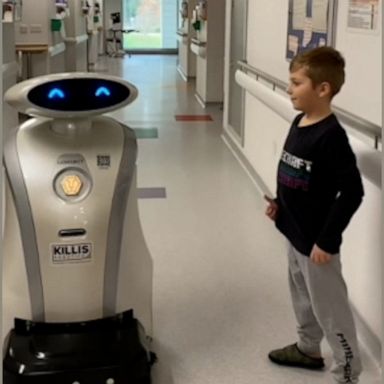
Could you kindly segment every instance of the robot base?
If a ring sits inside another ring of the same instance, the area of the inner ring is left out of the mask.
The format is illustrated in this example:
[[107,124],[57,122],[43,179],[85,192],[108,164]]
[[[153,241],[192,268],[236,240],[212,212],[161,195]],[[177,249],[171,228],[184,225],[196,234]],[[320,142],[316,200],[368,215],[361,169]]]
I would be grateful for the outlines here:
[[146,350],[140,339],[140,327],[131,310],[112,317],[84,322],[66,323],[40,323],[18,319],[15,320],[15,327],[10,333],[7,341],[3,364],[3,384],[75,384],[151,384],[150,369],[156,359],[154,354]]

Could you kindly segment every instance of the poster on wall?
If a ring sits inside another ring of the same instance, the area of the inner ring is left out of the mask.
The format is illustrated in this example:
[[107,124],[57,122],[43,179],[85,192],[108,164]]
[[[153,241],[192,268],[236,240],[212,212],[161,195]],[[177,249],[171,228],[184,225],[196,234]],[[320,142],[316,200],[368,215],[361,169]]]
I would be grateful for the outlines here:
[[317,47],[327,45],[333,45],[333,19],[336,0],[289,0],[288,27],[286,57],[288,60],[292,59],[297,53]]
[[347,23],[348,29],[355,31],[368,32],[379,32],[379,0],[349,0],[348,9],[348,19]]

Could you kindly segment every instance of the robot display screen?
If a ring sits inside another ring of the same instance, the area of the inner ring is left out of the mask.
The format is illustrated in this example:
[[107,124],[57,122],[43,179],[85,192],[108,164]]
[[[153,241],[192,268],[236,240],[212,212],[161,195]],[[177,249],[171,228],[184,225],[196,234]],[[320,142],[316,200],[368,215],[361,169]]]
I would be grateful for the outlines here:
[[66,79],[49,82],[37,86],[28,93],[28,97],[29,101],[38,106],[48,109],[62,111],[83,111],[107,108],[120,103],[127,99],[130,95],[130,90],[122,84],[110,80],[86,78],[78,78],[76,79]]

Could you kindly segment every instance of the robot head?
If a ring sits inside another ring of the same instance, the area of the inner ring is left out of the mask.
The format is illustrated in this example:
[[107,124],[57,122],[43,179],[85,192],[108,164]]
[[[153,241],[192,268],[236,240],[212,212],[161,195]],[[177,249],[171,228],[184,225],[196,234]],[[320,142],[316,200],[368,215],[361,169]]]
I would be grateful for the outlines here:
[[17,84],[9,89],[5,95],[5,100],[19,111],[32,116],[40,116],[49,117],[57,119],[67,119],[86,118],[90,116],[98,115],[118,109],[134,101],[138,94],[137,88],[128,82],[120,78],[107,75],[101,75],[94,73],[76,73],[70,73],[54,74],[34,78]]

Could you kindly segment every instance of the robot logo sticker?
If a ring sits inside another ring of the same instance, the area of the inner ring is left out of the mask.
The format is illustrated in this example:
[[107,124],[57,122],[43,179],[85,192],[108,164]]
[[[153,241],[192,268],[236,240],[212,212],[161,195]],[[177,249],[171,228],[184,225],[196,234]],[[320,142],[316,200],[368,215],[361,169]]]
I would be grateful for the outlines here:
[[76,175],[71,175],[65,176],[61,182],[62,189],[66,196],[77,196],[80,192],[81,189],[83,185],[83,183],[81,179],[78,175],[74,174]]
[[53,264],[76,263],[90,262],[92,259],[92,243],[77,243],[75,244],[51,244],[51,250],[52,260]]

